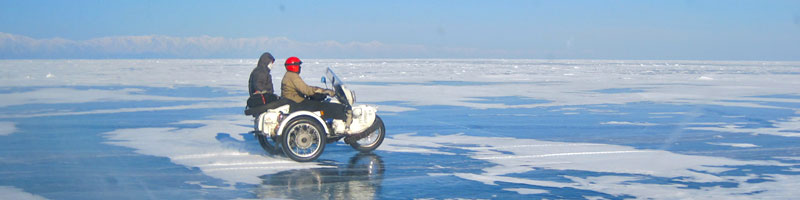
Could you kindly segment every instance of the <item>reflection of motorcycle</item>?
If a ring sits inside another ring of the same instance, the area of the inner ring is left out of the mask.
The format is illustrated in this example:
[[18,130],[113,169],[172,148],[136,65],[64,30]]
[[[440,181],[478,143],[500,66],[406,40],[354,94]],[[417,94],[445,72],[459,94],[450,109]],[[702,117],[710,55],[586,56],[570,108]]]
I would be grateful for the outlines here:
[[[385,127],[381,118],[376,115],[378,109],[374,106],[362,105],[355,105],[355,93],[345,87],[342,81],[328,68],[326,75],[322,77],[322,82],[328,85],[328,79],[335,92],[335,99],[317,95],[308,99],[343,104],[352,117],[351,123],[348,130],[345,121],[337,119],[323,118],[324,113],[320,111],[297,111],[289,114],[290,106],[286,105],[267,110],[256,117],[254,133],[262,147],[269,153],[273,154],[283,151],[286,156],[296,161],[305,162],[317,159],[323,151],[326,144],[338,141],[344,138],[353,148],[362,152],[369,152],[377,148],[383,141],[385,134]],[[252,109],[248,108],[245,113]]]
[[369,153],[360,153],[350,159],[346,169],[332,168],[325,168],[298,170],[288,171],[262,177],[264,183],[257,190],[258,198],[281,198],[304,199],[376,199],[384,173],[384,166],[382,161],[379,156]]

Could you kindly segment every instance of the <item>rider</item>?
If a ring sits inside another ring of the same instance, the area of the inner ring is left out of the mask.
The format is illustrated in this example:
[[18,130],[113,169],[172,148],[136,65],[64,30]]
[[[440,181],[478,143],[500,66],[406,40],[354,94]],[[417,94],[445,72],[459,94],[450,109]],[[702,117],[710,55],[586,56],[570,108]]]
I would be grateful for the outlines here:
[[296,57],[290,57],[285,62],[285,66],[287,71],[282,80],[281,87],[281,95],[282,99],[289,99],[286,101],[290,106],[290,112],[293,112],[301,110],[314,111],[323,111],[323,118],[332,118],[336,119],[347,120],[346,110],[344,105],[327,102],[316,101],[304,98],[316,94],[325,94],[329,96],[335,96],[335,92],[332,90],[309,86],[300,78],[299,74],[301,70],[301,60]]
[[272,78],[270,74],[275,58],[268,52],[264,52],[260,57],[256,67],[252,71],[250,75],[248,87],[250,97],[247,102],[247,107],[254,107],[266,104],[272,102],[276,101],[278,97],[274,93]]

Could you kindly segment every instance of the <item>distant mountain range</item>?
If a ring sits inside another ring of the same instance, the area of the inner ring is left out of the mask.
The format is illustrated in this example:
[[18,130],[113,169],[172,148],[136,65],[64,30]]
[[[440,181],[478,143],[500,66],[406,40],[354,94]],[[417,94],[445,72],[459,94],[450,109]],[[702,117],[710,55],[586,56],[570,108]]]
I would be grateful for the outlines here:
[[38,39],[26,36],[0,32],[0,59],[91,59],[124,58],[255,58],[263,52],[268,51],[280,57],[298,56],[320,58],[395,58],[466,57],[479,53],[479,49],[468,49],[429,47],[421,45],[385,44],[377,41],[367,42],[355,42],[343,43],[335,41],[307,42],[300,42],[284,37],[227,38],[207,36],[187,37],[178,37],[158,35],[130,36],[117,36],[96,38],[85,40],[72,40],[60,38]]

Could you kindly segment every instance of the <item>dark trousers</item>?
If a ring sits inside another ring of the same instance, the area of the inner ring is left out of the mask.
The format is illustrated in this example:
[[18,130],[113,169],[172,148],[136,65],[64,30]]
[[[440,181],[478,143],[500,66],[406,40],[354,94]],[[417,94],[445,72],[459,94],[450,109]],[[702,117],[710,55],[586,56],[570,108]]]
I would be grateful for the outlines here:
[[289,100],[280,99],[275,95],[270,93],[268,94],[259,94],[250,96],[247,101],[247,106],[244,112],[246,116],[247,115],[251,115],[256,118],[260,114],[267,111],[269,109],[273,109],[288,103],[285,101],[291,101]]
[[303,110],[315,112],[316,111],[323,111],[324,113],[322,117],[324,119],[332,118],[337,119],[346,120],[345,110],[345,106],[341,104],[325,102],[311,100],[305,99],[299,103],[286,99],[290,106],[290,112],[293,112]]
[[268,94],[255,94],[250,96],[247,101],[247,106],[253,108],[251,107],[256,107],[268,104],[269,103],[274,102],[278,100],[278,96],[277,95],[270,93],[266,93]]

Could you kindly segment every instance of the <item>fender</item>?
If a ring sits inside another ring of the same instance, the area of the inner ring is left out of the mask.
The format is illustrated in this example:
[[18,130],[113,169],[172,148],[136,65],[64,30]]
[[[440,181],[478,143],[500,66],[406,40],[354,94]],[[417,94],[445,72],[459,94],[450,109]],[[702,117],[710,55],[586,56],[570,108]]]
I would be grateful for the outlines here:
[[363,105],[359,105],[352,108],[353,112],[353,122],[350,127],[350,131],[353,133],[358,133],[362,132],[371,127],[374,122],[377,115],[377,107],[375,106]]
[[317,120],[323,128],[327,136],[328,135],[330,134],[330,130],[328,128],[327,124],[321,119],[317,113],[318,112],[302,111],[297,111],[293,113],[292,113],[288,116],[280,123],[279,128],[276,134],[280,136],[284,130],[286,124],[296,117],[307,116]]

